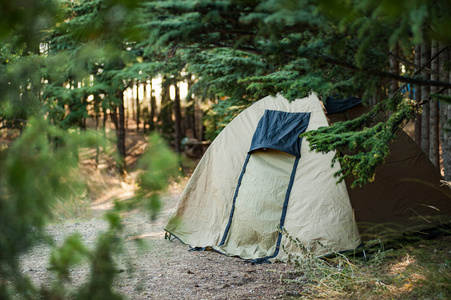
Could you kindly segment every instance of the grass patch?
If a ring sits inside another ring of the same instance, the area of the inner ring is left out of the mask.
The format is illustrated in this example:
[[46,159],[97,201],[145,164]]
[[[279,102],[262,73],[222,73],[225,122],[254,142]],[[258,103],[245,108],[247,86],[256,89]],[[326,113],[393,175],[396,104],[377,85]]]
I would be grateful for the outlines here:
[[301,245],[302,255],[290,256],[290,262],[295,269],[281,274],[281,282],[293,286],[293,292],[284,299],[451,299],[451,235],[431,240],[422,240],[394,249],[386,250],[382,248],[365,257],[351,257],[336,253],[334,258],[322,259],[316,257]]
[[90,199],[83,195],[79,196],[75,195],[67,199],[58,199],[54,206],[52,211],[53,217],[53,221],[62,222],[67,220],[80,219],[86,219],[92,217],[92,213],[90,205]]
[[128,186],[115,169],[109,168],[98,169],[94,164],[81,163],[80,166],[80,175],[79,182],[73,183],[67,197],[58,199],[53,207],[52,211],[53,221],[60,222],[67,220],[89,219],[93,216],[92,205],[96,203],[106,203],[110,201],[124,190],[124,186]]

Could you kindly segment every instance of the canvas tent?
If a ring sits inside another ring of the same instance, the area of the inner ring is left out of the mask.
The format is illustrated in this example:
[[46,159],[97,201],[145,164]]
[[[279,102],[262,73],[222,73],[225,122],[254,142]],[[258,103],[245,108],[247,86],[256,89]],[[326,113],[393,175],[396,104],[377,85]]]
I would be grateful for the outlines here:
[[[408,135],[405,131],[400,131],[397,135],[397,139],[390,144],[390,156],[386,159],[385,164],[376,167],[376,177],[374,182],[355,188],[350,188],[351,180],[346,180],[347,189],[354,211],[360,234],[363,239],[385,238],[397,238],[400,234],[413,233],[418,233],[427,237],[429,229],[451,223],[451,190],[441,183],[442,178],[438,170],[432,163],[421,149]],[[352,107],[337,112],[333,107],[334,114],[327,113],[330,124],[356,118],[369,111],[371,107],[366,107],[352,99]],[[326,101],[326,108],[329,113],[328,105]]]
[[[341,251],[355,249],[361,242],[356,222],[363,220],[355,212],[361,213],[364,221],[374,213],[376,222],[383,220],[380,204],[374,203],[370,205],[371,213],[365,207],[365,194],[355,196],[361,198],[355,204],[345,182],[336,184],[337,179],[333,175],[338,169],[339,165],[331,166],[332,153],[322,154],[310,152],[308,142],[299,138],[299,133],[329,125],[323,109],[315,93],[308,97],[290,102],[282,96],[264,98],[243,111],[219,134],[205,153],[182,194],[174,214],[165,228],[167,232],[194,248],[209,247],[222,253],[256,261],[263,261],[275,258],[284,260],[288,254],[281,250],[282,245],[288,253],[299,251],[278,229],[283,228],[317,255],[327,254],[331,251]],[[447,215],[451,215],[451,206],[448,201],[446,208]],[[390,202],[388,193],[384,190],[385,203]],[[397,213],[405,208],[394,207],[393,211]],[[441,196],[439,201],[444,201],[445,197]],[[401,205],[409,204],[405,200]]]

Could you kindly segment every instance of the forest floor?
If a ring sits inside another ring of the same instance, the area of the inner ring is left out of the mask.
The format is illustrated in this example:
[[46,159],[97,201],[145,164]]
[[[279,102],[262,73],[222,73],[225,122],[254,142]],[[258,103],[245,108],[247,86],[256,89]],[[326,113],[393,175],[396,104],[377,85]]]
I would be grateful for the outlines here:
[[[304,270],[293,276],[295,267],[286,263],[252,265],[238,258],[224,256],[212,251],[190,252],[188,246],[176,241],[170,241],[164,238],[164,228],[189,177],[173,182],[162,199],[163,207],[155,220],[150,220],[147,213],[135,211],[122,215],[125,229],[123,252],[117,258],[118,275],[115,282],[116,290],[129,299],[341,299],[448,299],[451,294],[451,237],[445,237],[432,241],[421,241],[394,251],[389,250],[376,253],[370,261],[346,261],[345,266],[334,264],[328,269],[318,262],[310,262],[309,270]],[[92,160],[86,159],[82,166],[89,188],[88,203],[60,209],[61,219],[48,225],[48,235],[60,246],[66,237],[74,233],[79,233],[88,247],[93,247],[99,234],[107,229],[107,223],[102,217],[112,206],[115,199],[126,199],[132,196],[136,187],[133,171],[124,179],[106,167],[94,168]],[[49,286],[54,279],[52,272],[48,270],[51,248],[43,242],[21,257],[22,270],[39,286]],[[144,135],[134,132],[128,132],[129,165],[133,165],[145,147]],[[89,277],[89,265],[82,264],[71,269],[69,289],[82,285]],[[143,241],[147,247],[140,247],[135,241]],[[290,284],[282,278],[294,279]],[[72,210],[66,214],[65,210]]]
[[[125,232],[124,253],[118,257],[118,268],[120,273],[116,282],[117,291],[131,299],[277,299],[286,294],[285,286],[280,284],[278,272],[287,269],[287,264],[252,265],[240,259],[227,257],[214,252],[190,252],[188,246],[176,241],[172,242],[164,239],[164,227],[170,215],[174,208],[183,185],[173,183],[168,194],[163,198],[164,208],[154,221],[150,220],[148,214],[137,211],[124,215]],[[87,246],[93,247],[99,233],[107,229],[107,223],[100,217],[111,206],[112,201],[102,199],[92,203],[92,217],[85,220],[69,221],[48,225],[48,233],[57,244],[61,244],[68,235],[78,232]],[[30,253],[22,257],[22,266],[25,273],[29,274],[37,286],[50,284],[53,279],[51,272],[47,270],[50,253],[50,248],[44,244],[36,246]],[[71,270],[71,286],[76,287],[85,282],[89,275],[89,268],[85,264]],[[115,198],[127,197],[133,188],[124,184],[122,193],[114,195]],[[139,247],[136,242],[139,239],[146,242],[145,247]]]
[[[280,284],[280,273],[289,267],[284,263],[252,265],[238,258],[224,256],[214,252],[190,252],[189,247],[178,241],[170,241],[164,238],[164,228],[177,203],[179,197],[188,179],[183,177],[179,182],[173,182],[162,198],[163,207],[155,220],[151,220],[148,213],[135,211],[123,214],[123,220],[125,227],[123,253],[117,257],[117,266],[119,273],[115,283],[116,291],[130,299],[280,299],[290,294],[285,285]],[[107,230],[108,226],[102,215],[113,207],[113,201],[132,197],[136,186],[134,178],[136,174],[131,171],[124,179],[117,175],[114,169],[106,167],[110,163],[102,160],[96,169],[92,153],[88,153],[82,162],[82,174],[88,179],[89,203],[81,203],[63,204],[56,209],[60,219],[48,225],[47,233],[57,245],[61,245],[68,236],[75,233],[80,234],[85,244],[93,248],[100,233]],[[50,286],[55,277],[48,269],[51,249],[46,243],[41,243],[21,257],[22,271],[28,275],[37,286]],[[130,130],[127,134],[128,154],[127,165],[133,166],[145,147],[144,135]],[[86,263],[71,269],[69,289],[79,287],[89,278],[89,267]],[[143,247],[135,241],[145,242]]]

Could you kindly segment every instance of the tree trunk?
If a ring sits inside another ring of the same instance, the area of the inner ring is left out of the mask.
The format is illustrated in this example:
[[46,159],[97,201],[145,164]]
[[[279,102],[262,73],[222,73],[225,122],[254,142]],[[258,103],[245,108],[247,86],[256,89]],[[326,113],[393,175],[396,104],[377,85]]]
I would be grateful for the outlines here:
[[[421,142],[421,148],[427,155],[429,158],[429,128],[430,110],[429,103],[427,103],[422,106],[421,129],[422,129],[421,134],[422,141]],[[421,64],[424,69],[431,69],[428,63],[430,59],[430,45],[428,42],[424,42],[421,47]],[[422,100],[425,100],[429,96],[430,90],[429,86],[425,85],[421,87]],[[423,79],[428,80],[430,79],[429,73],[425,70],[422,73]]]
[[139,89],[140,83],[138,82],[136,86],[136,123],[137,129],[135,130],[139,131],[140,121],[141,112],[140,109]]
[[126,160],[125,162],[126,157],[125,134],[125,113],[124,100],[123,91],[121,90],[117,90],[116,93],[116,97],[122,100],[118,106],[119,112],[118,124],[117,133],[117,148],[119,156],[119,157],[118,167],[121,174],[125,174],[126,166]]
[[[417,113],[415,119],[415,142],[419,145],[421,145],[421,113]],[[415,74],[418,74],[421,67],[421,45],[417,45],[416,47],[415,45]],[[414,98],[417,103],[419,103],[422,99],[421,91],[421,87],[419,86],[415,86],[415,91]]]
[[[441,129],[441,135],[442,155],[443,159],[444,179],[451,182],[451,132],[449,131],[451,126],[449,122],[451,119],[451,104],[440,102],[441,108],[440,114],[442,131]],[[440,54],[440,80],[444,82],[451,82],[451,73],[448,71],[447,64],[449,64],[451,59],[451,54],[449,48]],[[440,43],[440,50],[447,46]],[[448,96],[451,96],[451,91],[448,89]]]
[[95,155],[96,168],[98,168],[99,164],[100,149],[98,141],[99,129],[99,114],[97,111],[95,116],[96,128],[96,134],[97,138],[96,145],[96,157]]
[[118,124],[118,111],[117,113],[118,107],[116,105],[112,105],[112,110],[111,108],[110,114],[111,118],[116,130],[118,130],[119,125]]
[[[430,159],[435,166],[440,169],[439,139],[439,108],[438,101],[432,100],[430,103],[430,115],[429,130],[430,144],[429,151]],[[437,57],[431,61],[431,69],[432,71],[431,80],[436,81],[440,80],[438,74],[439,70],[439,57]],[[438,54],[439,50],[438,48],[439,46],[437,41],[432,41],[431,48],[431,57],[434,57]],[[431,93],[436,93],[439,89],[435,86],[431,86]]]
[[175,96],[173,108],[174,112],[175,122],[175,135],[174,139],[175,145],[175,152],[178,154],[182,153],[181,152],[181,140],[182,140],[181,115],[180,92],[177,83],[174,84],[175,90]]
[[123,101],[127,101],[127,108],[125,110],[125,120],[126,118],[125,128],[128,129],[128,121],[130,117],[129,118],[130,110],[130,106],[131,106],[129,102],[130,102],[128,97],[127,100],[123,99],[125,100]]
[[156,115],[156,109],[157,109],[155,92],[152,88],[151,90],[150,106],[149,125],[149,129],[150,131],[154,131],[155,130],[155,126],[154,119]]
[[174,122],[172,118],[173,112],[173,106],[172,108],[173,103],[170,97],[170,85],[171,79],[164,75],[162,82],[161,101],[161,107],[159,115],[159,122],[160,120],[159,127],[160,127],[162,136],[168,140],[172,142],[174,137]]
[[102,128],[104,135],[106,131],[106,125],[108,117],[108,112],[107,108],[103,107],[102,109],[103,113],[103,128]]
[[[185,124],[185,135],[189,137],[196,138],[197,140],[196,119],[195,113],[196,107],[196,101],[193,99],[191,94],[190,94],[186,97],[186,101],[187,105],[185,108],[185,116],[184,120]],[[190,90],[193,83],[193,82],[188,76],[188,91]]]
[[204,139],[204,126],[203,121],[204,113],[201,107],[201,100],[199,99],[195,99],[195,109],[194,114],[195,112],[196,132],[196,138],[201,141],[205,140]]
[[131,93],[132,95],[130,100],[132,115],[132,119],[135,120],[136,120],[135,107],[135,102],[134,100],[136,95],[135,94],[135,86],[133,83],[131,86]]
[[147,133],[147,126],[149,122],[148,117],[149,119],[149,113],[147,103],[147,83],[148,85],[147,80],[144,81],[143,90],[143,106],[144,104],[143,113],[143,129],[144,133]]

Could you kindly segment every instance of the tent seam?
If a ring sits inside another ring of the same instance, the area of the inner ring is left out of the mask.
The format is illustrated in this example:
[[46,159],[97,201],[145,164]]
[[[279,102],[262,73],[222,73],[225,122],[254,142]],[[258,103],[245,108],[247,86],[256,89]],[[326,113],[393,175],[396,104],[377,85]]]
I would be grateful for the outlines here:
[[230,213],[228,222],[222,239],[219,245],[217,246],[221,246],[224,245],[226,239],[230,228],[233,217],[233,216],[235,209],[236,200],[241,185],[242,179],[244,175],[251,153],[248,153],[245,160],[242,170],[240,174],[235,192],[233,199],[232,206]]

